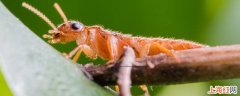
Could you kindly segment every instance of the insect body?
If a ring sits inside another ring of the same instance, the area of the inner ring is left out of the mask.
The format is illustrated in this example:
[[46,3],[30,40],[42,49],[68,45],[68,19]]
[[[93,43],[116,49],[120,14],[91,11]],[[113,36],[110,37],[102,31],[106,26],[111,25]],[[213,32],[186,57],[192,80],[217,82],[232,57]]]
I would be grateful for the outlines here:
[[167,39],[159,38],[151,38],[137,37],[133,37],[129,35],[125,35],[118,33],[114,33],[108,30],[106,30],[99,26],[84,26],[80,23],[75,21],[69,21],[68,24],[64,24],[58,27],[58,31],[61,31],[58,33],[53,33],[50,42],[57,43],[66,43],[72,41],[76,41],[78,46],[80,46],[79,50],[81,50],[89,57],[93,59],[99,56],[103,59],[114,61],[118,60],[123,53],[123,47],[125,46],[129,46],[133,48],[135,52],[137,58],[141,58],[145,56],[149,56],[158,54],[163,53],[165,53],[171,56],[174,56],[170,50],[182,50],[196,48],[203,47],[203,45],[197,44],[192,42],[180,40]]
[[190,49],[196,48],[205,47],[205,45],[200,44],[189,41],[181,40],[170,39],[158,38],[154,38],[136,37],[115,32],[113,32],[109,30],[107,30],[100,26],[85,26],[81,23],[77,21],[68,21],[66,17],[60,7],[59,7],[56,2],[54,5],[57,10],[60,14],[64,21],[65,22],[57,27],[52,23],[51,24],[50,20],[39,11],[26,3],[23,3],[23,6],[29,9],[35,13],[49,24],[53,29],[51,31],[50,29],[48,34],[44,35],[44,37],[49,39],[49,42],[54,43],[67,43],[72,41],[76,41],[77,45],[78,45],[74,50],[69,53],[68,57],[72,57],[77,51],[82,52],[88,56],[89,58],[94,59],[98,57],[98,56],[102,58],[102,59],[109,60],[109,62],[114,62],[118,60],[123,53],[123,50],[124,46],[129,46],[133,48],[135,52],[136,57],[139,58],[146,56],[156,55],[157,54],[164,53],[170,56],[175,56],[172,51],[173,50],[174,51]]

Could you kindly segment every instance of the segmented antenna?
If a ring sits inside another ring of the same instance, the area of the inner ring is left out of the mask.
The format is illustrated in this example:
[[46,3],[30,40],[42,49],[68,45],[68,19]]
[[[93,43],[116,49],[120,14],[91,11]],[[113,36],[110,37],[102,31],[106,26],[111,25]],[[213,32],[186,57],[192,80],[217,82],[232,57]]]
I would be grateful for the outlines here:
[[54,6],[55,8],[58,12],[62,18],[64,22],[64,23],[68,25],[68,21],[66,16],[61,8],[58,4],[59,3],[54,3]]
[[42,12],[32,6],[25,2],[24,3],[23,1],[22,6],[31,11],[41,18],[51,27],[55,30],[57,30],[56,26],[45,16]]

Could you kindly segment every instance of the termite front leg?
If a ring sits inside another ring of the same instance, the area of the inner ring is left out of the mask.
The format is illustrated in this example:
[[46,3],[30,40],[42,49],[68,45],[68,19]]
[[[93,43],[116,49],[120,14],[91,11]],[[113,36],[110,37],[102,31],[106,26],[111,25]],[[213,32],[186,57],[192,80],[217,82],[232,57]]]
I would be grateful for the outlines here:
[[64,57],[69,58],[70,58],[75,54],[77,54],[73,57],[73,61],[76,62],[79,58],[82,52],[90,58],[93,59],[97,57],[97,54],[94,52],[96,51],[94,51],[87,45],[79,45],[79,46],[72,50],[69,54]]
[[69,59],[70,57],[71,59],[73,55],[77,52],[78,52],[79,48],[80,50],[82,46],[80,45],[78,46],[72,50],[69,54],[64,53],[62,54],[66,57],[65,58]]
[[77,53],[75,55],[72,60],[75,62],[77,62],[80,57],[81,53],[82,53],[82,49],[79,49]]
[[96,52],[91,49],[88,45],[80,45],[82,46],[80,50],[79,48],[79,50],[73,58],[73,61],[76,62],[77,62],[77,61],[79,58],[81,54],[82,51],[85,55],[88,55],[86,56],[92,59],[98,58],[97,57],[97,56]]

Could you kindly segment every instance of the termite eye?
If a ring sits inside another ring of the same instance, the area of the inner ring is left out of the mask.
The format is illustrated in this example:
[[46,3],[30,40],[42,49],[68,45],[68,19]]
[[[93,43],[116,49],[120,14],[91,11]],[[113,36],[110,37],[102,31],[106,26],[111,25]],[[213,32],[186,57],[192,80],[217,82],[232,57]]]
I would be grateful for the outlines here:
[[75,30],[80,31],[83,29],[84,25],[78,22],[72,22],[71,24],[71,28]]

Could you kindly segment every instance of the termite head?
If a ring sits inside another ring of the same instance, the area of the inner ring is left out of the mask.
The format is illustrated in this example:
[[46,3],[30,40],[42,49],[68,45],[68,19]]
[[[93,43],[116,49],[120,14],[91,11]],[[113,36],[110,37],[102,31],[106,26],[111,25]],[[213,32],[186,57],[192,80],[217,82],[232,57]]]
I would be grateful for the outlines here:
[[51,43],[66,43],[72,41],[76,41],[77,39],[77,38],[82,36],[83,38],[86,36],[83,36],[83,32],[85,28],[83,24],[77,21],[68,21],[67,18],[64,13],[60,7],[56,2],[54,5],[54,6],[62,18],[64,22],[64,23],[60,25],[57,27],[41,12],[32,6],[24,2],[23,1],[22,6],[28,9],[37,15],[45,21],[52,29],[48,31],[48,34],[44,34],[43,37],[49,39],[48,41]]
[[83,24],[77,21],[69,21],[66,23],[64,23],[58,26],[57,29],[55,29],[49,30],[48,34],[44,34],[43,37],[49,39],[49,42],[52,43],[65,43],[73,41],[76,41],[78,37],[82,36],[83,34],[83,32],[85,28]]

